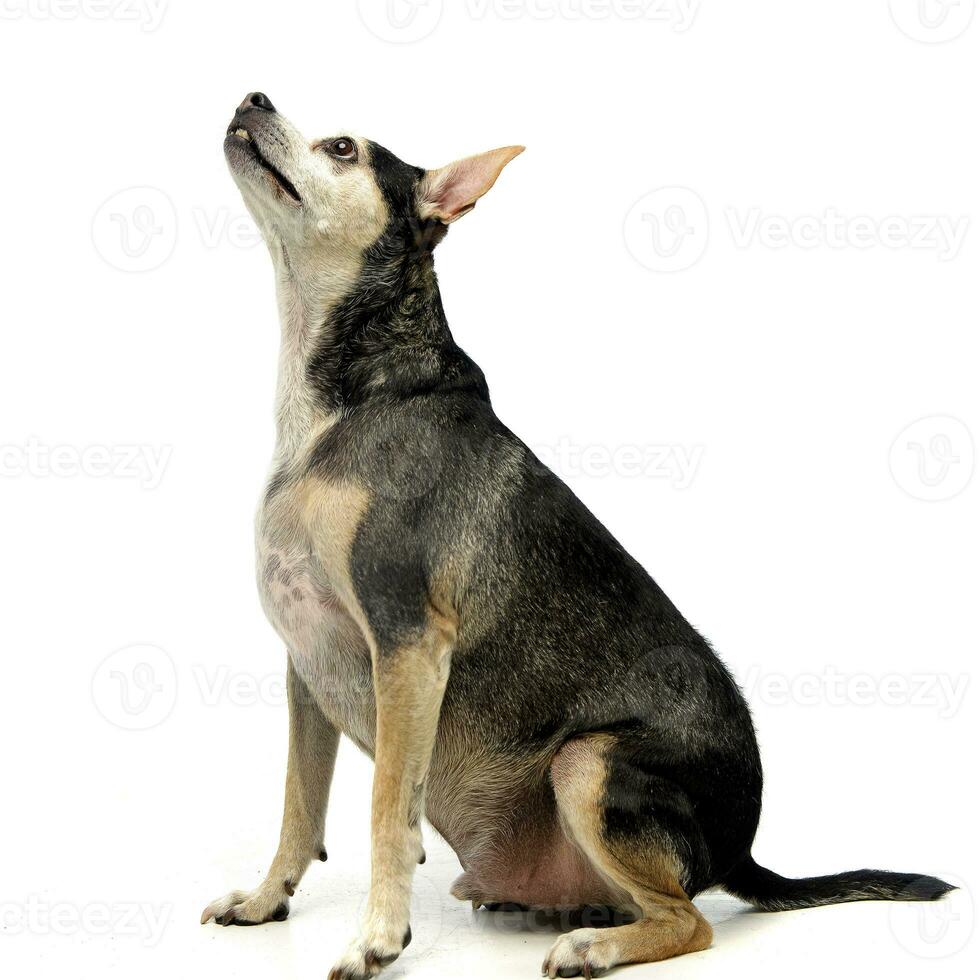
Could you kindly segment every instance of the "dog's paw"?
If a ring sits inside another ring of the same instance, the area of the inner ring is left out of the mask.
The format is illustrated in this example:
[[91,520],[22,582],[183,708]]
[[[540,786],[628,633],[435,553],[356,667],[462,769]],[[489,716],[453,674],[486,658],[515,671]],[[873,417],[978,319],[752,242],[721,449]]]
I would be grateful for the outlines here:
[[554,944],[545,959],[541,969],[542,975],[552,978],[560,977],[564,978],[581,976],[587,979],[600,977],[618,962],[615,943],[602,935],[602,930],[585,928],[572,931],[561,936]]
[[465,872],[456,878],[450,889],[450,894],[458,900],[471,903],[474,911],[478,910],[487,901],[469,872]]
[[201,916],[201,925],[213,919],[217,924],[224,926],[232,925],[249,926],[271,921],[281,921],[287,918],[289,911],[288,895],[292,893],[291,888],[287,883],[280,889],[259,888],[252,892],[234,891],[214,901],[205,908]]
[[407,928],[403,933],[399,934],[387,928],[375,926],[365,930],[348,948],[330,972],[328,980],[366,980],[377,975],[383,968],[395,960],[411,940],[411,929]]

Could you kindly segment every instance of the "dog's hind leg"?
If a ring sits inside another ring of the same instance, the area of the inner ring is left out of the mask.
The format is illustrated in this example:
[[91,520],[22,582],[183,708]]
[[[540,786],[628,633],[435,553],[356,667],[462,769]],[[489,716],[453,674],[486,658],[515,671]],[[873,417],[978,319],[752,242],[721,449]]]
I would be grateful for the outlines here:
[[282,920],[288,916],[289,899],[313,859],[327,860],[323,837],[327,803],[340,734],[323,714],[289,659],[287,670],[287,692],[289,711],[289,743],[284,810],[279,846],[265,881],[254,891],[234,891],[209,904],[200,917],[202,924],[213,918],[220,925],[253,925],[272,920]]
[[551,977],[598,977],[617,964],[655,961],[707,948],[712,942],[712,929],[681,887],[686,872],[680,854],[701,848],[699,831],[689,815],[682,790],[645,772],[623,772],[613,735],[596,735],[578,738],[561,747],[551,765],[552,780],[562,826],[596,868],[611,883],[626,894],[640,912],[637,922],[600,929],[586,928],[573,930],[556,941],[545,960],[541,972]]

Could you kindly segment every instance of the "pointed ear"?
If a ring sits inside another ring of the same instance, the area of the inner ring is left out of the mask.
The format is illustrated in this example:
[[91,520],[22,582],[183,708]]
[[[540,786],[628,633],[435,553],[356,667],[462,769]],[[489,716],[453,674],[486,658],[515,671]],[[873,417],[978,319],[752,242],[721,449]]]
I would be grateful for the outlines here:
[[418,197],[419,214],[424,218],[435,218],[446,224],[451,223],[475,207],[476,201],[490,190],[504,167],[526,148],[522,146],[508,146],[459,160],[439,169],[427,171],[420,182]]

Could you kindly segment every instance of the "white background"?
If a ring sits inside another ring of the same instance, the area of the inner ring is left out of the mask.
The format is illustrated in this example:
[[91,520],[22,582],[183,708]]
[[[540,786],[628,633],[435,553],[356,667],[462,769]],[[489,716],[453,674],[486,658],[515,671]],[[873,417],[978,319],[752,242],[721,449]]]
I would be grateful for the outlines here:
[[[5,778],[0,865],[0,956],[7,976],[322,978],[353,934],[367,885],[370,763],[344,745],[328,820],[329,864],[312,866],[285,922],[248,930],[198,926],[201,907],[226,890],[257,885],[276,847],[285,759],[284,652],[260,611],[253,583],[251,521],[270,455],[277,334],[270,267],[222,161],[223,130],[244,93],[260,88],[311,137],[357,131],[425,167],[513,141],[529,146],[473,214],[454,226],[437,259],[455,337],[486,370],[499,415],[554,465],[712,641],[743,683],[754,708],[768,780],[756,858],[786,875],[872,866],[946,875],[965,887],[942,906],[857,905],[764,916],[716,894],[698,900],[717,928],[710,951],[628,972],[631,977],[883,975],[965,977],[978,964],[970,887],[980,880],[975,821],[980,480],[971,478],[980,419],[977,268],[979,23],[970,0],[953,7],[896,0],[675,4],[601,0],[474,0],[382,3],[104,0],[3,0],[0,33],[3,104],[0,586],[4,658],[0,702]],[[414,942],[387,976],[533,977],[555,936],[532,922],[472,913],[447,895],[456,860],[427,830],[430,860],[417,874]]]

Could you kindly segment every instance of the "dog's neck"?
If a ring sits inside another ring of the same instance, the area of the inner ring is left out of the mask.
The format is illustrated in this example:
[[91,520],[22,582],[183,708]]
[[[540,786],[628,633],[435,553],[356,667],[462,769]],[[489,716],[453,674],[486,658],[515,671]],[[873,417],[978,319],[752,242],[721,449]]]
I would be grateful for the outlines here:
[[311,434],[330,425],[337,417],[337,411],[327,411],[316,397],[307,377],[308,364],[333,309],[356,284],[359,263],[332,262],[332,269],[317,270],[303,255],[290,255],[284,250],[273,254],[276,276],[276,292],[281,331],[276,398],[276,454],[282,459],[291,458],[310,438]]
[[456,390],[471,387],[478,397],[487,397],[482,371],[455,345],[446,320],[430,251],[410,253],[384,237],[363,256],[336,255],[327,264],[302,254],[282,252],[274,255],[281,334],[276,406],[277,457],[288,460],[346,414],[368,403],[388,403],[443,388]]

